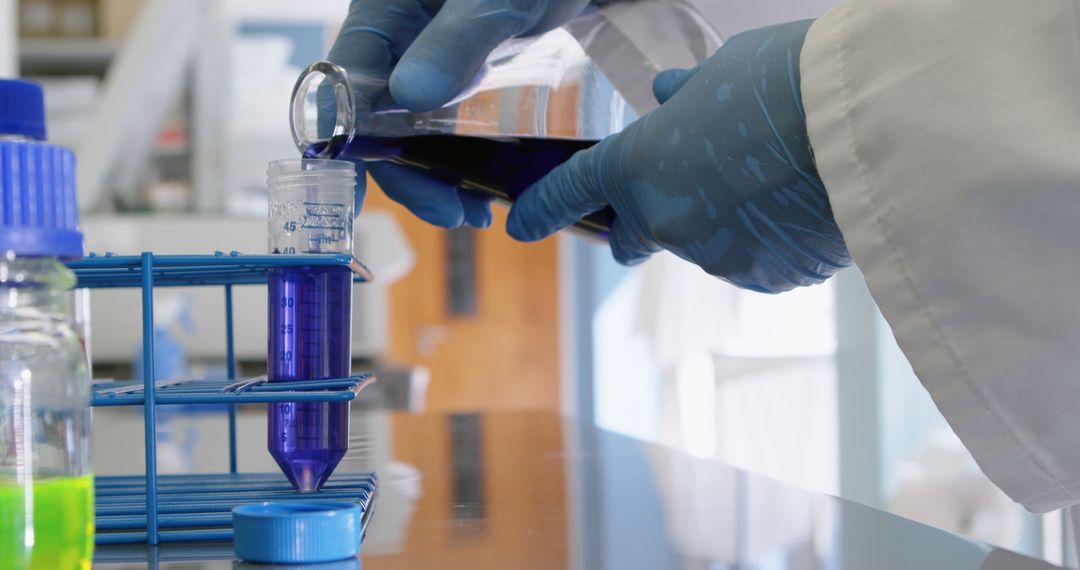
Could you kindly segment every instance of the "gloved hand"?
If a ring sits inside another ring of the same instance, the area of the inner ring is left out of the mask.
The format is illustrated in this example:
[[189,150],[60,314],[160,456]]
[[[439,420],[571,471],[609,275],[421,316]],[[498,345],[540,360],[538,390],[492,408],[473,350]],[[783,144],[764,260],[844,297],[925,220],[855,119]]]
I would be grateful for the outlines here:
[[618,215],[610,236],[614,258],[625,265],[639,263],[663,248],[740,287],[765,292],[777,292],[821,282],[852,261],[833,216],[825,188],[815,168],[806,130],[799,80],[799,56],[810,22],[796,22],[737,34],[711,57],[691,71],[672,70],[658,75],[652,87],[662,105],[621,132],[576,155],[523,193],[510,211],[507,230],[513,237],[527,242],[540,239],[609,203]]
[[[414,112],[436,109],[460,93],[475,76],[492,50],[508,38],[532,35],[549,31],[580,14],[590,0],[353,0],[340,33],[329,53],[329,60],[348,69],[377,77],[389,77],[390,94],[397,103]],[[491,222],[490,197],[462,190],[410,168],[385,162],[373,162],[366,166],[389,197],[401,203],[422,219],[436,225],[452,228],[465,223],[477,227],[487,227]],[[358,164],[360,191],[364,180],[362,164]]]

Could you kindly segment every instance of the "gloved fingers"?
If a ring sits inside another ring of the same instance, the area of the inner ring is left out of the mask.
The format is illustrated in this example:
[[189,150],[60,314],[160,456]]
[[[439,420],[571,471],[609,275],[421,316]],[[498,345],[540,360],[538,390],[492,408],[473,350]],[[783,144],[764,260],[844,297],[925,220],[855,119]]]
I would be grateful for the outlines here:
[[317,117],[317,136],[321,139],[327,139],[332,136],[335,128],[338,115],[337,108],[338,108],[336,96],[331,84],[327,82],[324,82],[318,86],[316,93]]
[[459,198],[456,185],[430,177],[415,169],[387,162],[370,162],[367,166],[368,170],[387,196],[403,205],[421,219],[434,225],[449,228],[456,228],[464,222],[465,216],[462,202]]
[[659,103],[663,104],[675,94],[688,81],[699,71],[699,65],[689,69],[681,69],[675,68],[666,70],[659,73],[654,79],[652,86],[654,96]]
[[614,259],[622,265],[631,266],[641,264],[662,248],[652,240],[642,235],[634,229],[633,225],[620,218],[616,218],[612,226],[610,234],[610,246]]
[[489,227],[492,223],[492,212],[491,207],[492,197],[465,189],[459,190],[459,198],[463,207],[465,224],[480,229]]
[[509,214],[506,231],[515,239],[528,242],[539,240],[573,223],[588,214],[601,209],[609,203],[602,188],[599,164],[605,161],[608,153],[617,154],[612,147],[612,141],[623,135],[615,135],[590,148],[574,154],[569,161],[558,167],[523,192],[515,202]]
[[372,74],[380,72],[387,74],[397,60],[429,22],[437,9],[438,0],[353,0],[339,34],[329,52],[328,60],[347,69]]
[[[379,80],[386,81],[395,62],[430,20],[437,8],[427,6],[420,0],[353,0],[341,29],[327,56],[328,60],[353,72],[358,72]],[[324,83],[317,89],[318,123],[319,138],[329,137],[333,130],[336,108],[335,94],[328,83]],[[370,97],[377,97],[382,93],[372,93]],[[377,91],[385,92],[385,86]]]
[[390,89],[395,101],[411,111],[422,112],[440,107],[461,92],[477,74],[491,51],[503,41],[527,30],[536,18],[542,2],[512,2],[505,0],[448,0],[401,57],[390,78]]

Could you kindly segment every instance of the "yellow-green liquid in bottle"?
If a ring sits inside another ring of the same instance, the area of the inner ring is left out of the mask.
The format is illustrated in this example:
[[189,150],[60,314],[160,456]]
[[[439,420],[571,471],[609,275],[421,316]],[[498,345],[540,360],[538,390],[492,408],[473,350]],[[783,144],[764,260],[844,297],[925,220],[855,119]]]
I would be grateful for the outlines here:
[[90,570],[94,542],[93,493],[93,479],[91,475],[77,477],[38,478],[31,486],[0,480],[0,568],[18,570]]

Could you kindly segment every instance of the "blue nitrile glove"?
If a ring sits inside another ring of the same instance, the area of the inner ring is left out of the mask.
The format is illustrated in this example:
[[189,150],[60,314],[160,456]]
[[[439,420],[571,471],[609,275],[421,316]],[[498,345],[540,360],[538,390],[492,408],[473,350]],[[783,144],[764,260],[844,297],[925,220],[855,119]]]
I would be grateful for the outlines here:
[[778,292],[821,282],[852,261],[832,213],[825,188],[816,170],[806,130],[799,80],[799,58],[809,20],[755,30],[734,36],[710,58],[690,71],[672,70],[658,75],[652,86],[661,106],[615,135],[582,152],[525,191],[509,213],[508,232],[523,241],[537,240],[610,203],[618,215],[611,233],[611,247],[616,260],[625,264],[636,264],[663,248],[740,287],[765,292]]
[[[391,95],[397,103],[414,112],[436,109],[460,93],[475,76],[492,50],[506,39],[546,32],[570,20],[582,12],[590,0],[353,0],[340,33],[329,53],[329,60],[350,70],[380,77],[388,76]],[[452,228],[465,223],[477,227],[488,227],[491,222],[490,198],[429,177],[419,171],[387,162],[372,162],[367,165],[369,171],[389,197],[402,204],[422,219],[436,225]],[[358,180],[363,184],[362,164]]]

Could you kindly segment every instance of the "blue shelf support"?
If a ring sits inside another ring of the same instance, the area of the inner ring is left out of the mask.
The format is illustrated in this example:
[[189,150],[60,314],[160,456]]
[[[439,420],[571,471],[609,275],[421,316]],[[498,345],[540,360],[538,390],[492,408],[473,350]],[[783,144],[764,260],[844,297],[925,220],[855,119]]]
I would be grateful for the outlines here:
[[[225,284],[226,342],[227,364],[227,379],[236,380],[236,364],[234,350],[234,328],[233,293],[231,284]],[[237,474],[236,427],[236,413],[235,404],[228,404],[229,459],[230,473]]]
[[142,282],[143,371],[144,395],[145,466],[147,517],[147,544],[154,545],[159,544],[158,523],[158,505],[156,455],[155,380],[153,319],[153,255],[145,251],[141,256]]

